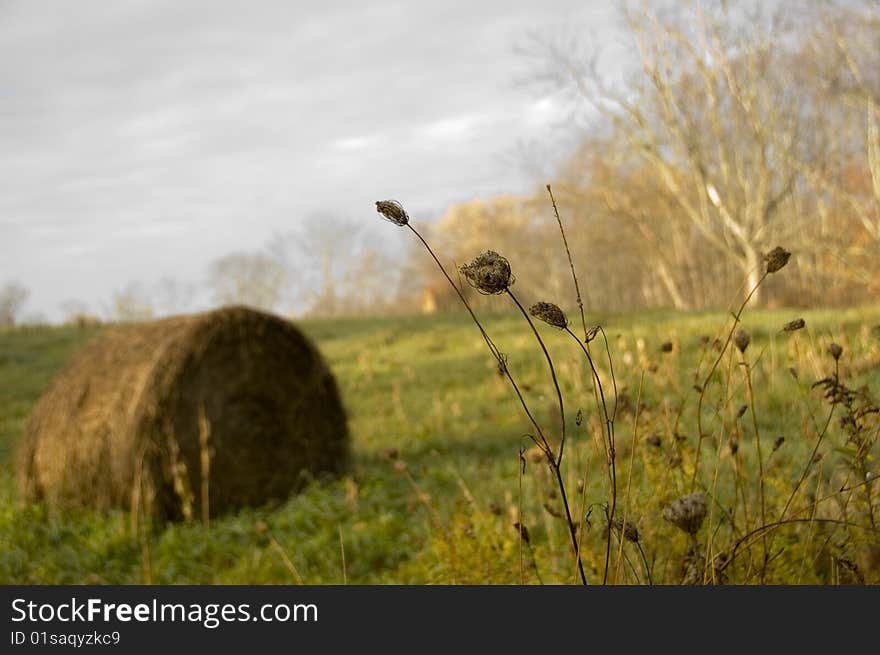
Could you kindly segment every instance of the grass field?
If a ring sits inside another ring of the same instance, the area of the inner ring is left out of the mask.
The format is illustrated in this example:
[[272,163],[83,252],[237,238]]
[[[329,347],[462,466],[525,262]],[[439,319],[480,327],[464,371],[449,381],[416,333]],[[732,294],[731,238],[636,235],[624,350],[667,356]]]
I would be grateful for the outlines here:
[[[463,316],[304,322],[303,328],[318,344],[338,378],[350,418],[354,455],[350,474],[338,480],[318,481],[287,502],[214,519],[209,526],[179,524],[136,535],[126,514],[57,513],[42,505],[20,506],[14,490],[14,448],[31,405],[63,362],[101,328],[26,328],[0,334],[0,583],[520,583],[574,583],[577,579],[566,523],[559,518],[557,491],[545,465],[527,451],[522,475],[519,450],[530,446],[527,421],[475,327]],[[612,539],[609,580],[621,583],[681,582],[698,557],[703,580],[719,582],[829,583],[880,580],[876,558],[878,508],[877,415],[865,415],[859,446],[839,419],[846,408],[830,405],[813,383],[836,371],[828,346],[833,341],[843,346],[839,380],[853,391],[867,384],[876,399],[880,380],[880,307],[838,311],[747,311],[742,322],[753,338],[747,352],[754,391],[754,414],[750,406],[745,371],[732,347],[707,387],[703,410],[705,432],[696,487],[707,491],[710,511],[695,540],[661,517],[664,506],[690,490],[697,443],[695,370],[705,375],[713,355],[712,341],[731,320],[722,313],[693,315],[662,312],[590,317],[607,328],[619,393],[616,423],[617,512],[639,528],[639,544]],[[610,498],[601,427],[586,366],[575,342],[542,325],[562,385],[570,434],[563,467],[574,514],[580,525],[581,551],[588,582],[601,582],[605,564],[606,522],[603,506]],[[486,328],[504,353],[537,418],[558,434],[558,406],[543,357],[521,316],[488,316]],[[777,520],[796,487],[786,518],[798,519],[748,538],[749,530],[760,526],[758,511],[762,480],[766,498],[764,524]],[[807,320],[803,331],[781,332],[782,325],[801,315]],[[607,362],[593,346],[606,389],[612,388]],[[762,445],[763,480],[757,474],[755,425]],[[528,528],[529,543],[520,539],[517,521]],[[737,560],[725,567],[735,546]]]

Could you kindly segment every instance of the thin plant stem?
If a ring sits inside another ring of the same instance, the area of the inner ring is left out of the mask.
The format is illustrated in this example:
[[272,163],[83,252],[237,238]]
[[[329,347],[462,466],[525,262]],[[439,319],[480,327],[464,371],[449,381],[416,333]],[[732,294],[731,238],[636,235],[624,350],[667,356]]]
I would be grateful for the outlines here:
[[554,364],[548,350],[535,325],[528,313],[512,291],[508,288],[506,292],[515,304],[526,320],[530,327],[546,359],[551,376],[559,407],[561,426],[561,435],[558,455],[556,457],[556,466],[560,465],[563,457],[566,434],[566,424],[563,397],[556,373]]
[[613,435],[613,425],[618,409],[618,392],[612,357],[608,340],[607,335],[603,327],[599,324],[598,329],[603,336],[603,340],[609,365],[609,371],[612,383],[612,388],[614,395],[614,407],[612,411],[611,422]]
[[[790,495],[778,520],[783,520],[787,512],[813,465],[815,457],[822,442],[826,434],[835,411],[836,404],[832,404],[826,421],[819,435],[801,474]],[[835,361],[835,376],[839,376],[839,362]]]
[[705,437],[702,424],[702,407],[706,391],[706,388],[729,346],[742,314],[752,297],[766,278],[769,273],[765,270],[746,297],[735,314],[733,324],[721,349],[700,387],[697,410],[698,436],[697,448],[695,454],[694,469],[691,482],[691,491],[695,488],[697,476],[698,476],[702,443]]
[[343,585],[347,585],[347,568],[346,563],[344,543],[342,529],[341,524],[338,528],[339,539],[341,555],[341,559],[343,580]]
[[599,375],[589,351],[585,344],[566,326],[565,331],[574,338],[582,350],[590,366],[594,378],[595,384],[599,391],[603,413],[604,413],[607,437],[606,448],[608,460],[608,466],[610,473],[611,499],[608,520],[606,547],[605,569],[603,575],[603,584],[607,583],[607,578],[610,561],[611,535],[611,525],[615,515],[617,499],[616,458],[614,439],[614,418],[609,416],[603,388]]
[[500,369],[508,379],[526,415],[540,438],[540,443],[535,439],[537,445],[543,449],[549,449],[550,447],[542,429],[531,412],[517,384],[508,369],[505,358],[486,332],[464,295],[449,275],[431,247],[418,231],[408,223],[407,226],[421,242],[429,253],[448,282],[453,289],[468,312],[471,318],[479,330],[492,354],[498,363]]
[[[546,186],[557,222],[571,272],[576,294],[576,298],[584,334],[584,343],[575,337],[585,352],[602,396],[602,404],[608,432],[608,455],[610,460],[612,495],[611,508],[609,514],[609,525],[607,534],[605,567],[603,575],[603,584],[607,583],[607,578],[610,559],[611,537],[611,525],[616,507],[616,472],[614,450],[614,418],[609,419],[606,405],[600,381],[588,349],[584,345],[589,339],[586,325],[585,314],[577,276],[564,228],[552,190],[551,184]],[[613,363],[607,338],[604,329],[600,326],[603,336],[614,388],[615,403],[612,417],[616,417],[618,396],[615,376],[613,372]],[[567,326],[566,331],[575,336]]]
[[522,484],[523,470],[525,466],[525,461],[522,448],[519,452],[519,459],[517,468],[518,472],[518,509],[517,522],[518,538],[519,554],[520,576],[521,584],[525,584],[524,568],[523,561],[523,550],[522,546],[523,542],[522,525],[523,525],[522,508]]
[[564,229],[550,183],[546,185],[556,219],[558,224],[573,278],[576,295],[576,299],[584,332],[584,340],[586,341],[588,332],[587,331],[584,308],[578,280]]
[[568,502],[563,479],[560,470],[560,466],[564,443],[565,431],[565,421],[561,393],[549,355],[528,315],[508,288],[508,293],[526,317],[541,345],[551,365],[554,383],[559,397],[560,409],[562,416],[562,439],[558,458],[554,454],[544,432],[530,410],[520,390],[508,368],[505,359],[486,332],[464,295],[449,275],[429,244],[416,229],[407,223],[408,227],[424,246],[460,299],[480,332],[502,371],[510,383],[525,413],[537,432],[538,437],[530,436],[543,452],[556,478],[565,511],[574,554],[577,559],[578,570],[583,586],[588,584],[580,557],[576,531]]
[[577,560],[578,568],[583,584],[586,584],[586,578],[580,556],[577,533],[571,513],[561,469],[562,460],[564,452],[566,425],[563,398],[551,357],[542,338],[528,313],[516,297],[514,293],[508,288],[506,292],[525,318],[537,340],[543,352],[547,362],[558,401],[561,421],[561,437],[558,455],[554,456],[552,451],[545,452],[550,467],[556,479],[567,521],[574,554]]
[[[632,477],[634,465],[636,447],[638,436],[638,428],[641,405],[641,400],[644,378],[644,370],[640,378],[636,409],[633,426],[633,434],[631,442],[629,467],[627,475],[626,492],[624,503],[623,525],[625,530],[626,523],[629,517],[630,500]],[[619,539],[620,543],[617,560],[615,567],[615,580],[619,574],[620,562],[623,551],[623,540]]]
[[[759,428],[756,414],[754,392],[751,379],[751,368],[744,352],[742,354],[744,370],[744,374],[747,385],[749,404],[755,438],[756,450],[758,462],[758,482],[761,520],[762,524],[766,524],[766,505],[765,490],[764,467]],[[762,537],[763,549],[763,564],[761,572],[761,583],[763,584],[766,574],[766,568],[768,564],[769,548],[766,535]]]
[[768,533],[786,525],[802,523],[819,523],[844,526],[874,533],[880,533],[880,529],[861,525],[843,520],[828,518],[821,518],[812,516],[807,518],[791,518],[766,524],[758,527],[742,536],[734,545],[730,550],[731,554],[726,562],[725,567],[730,566],[733,562],[739,548],[745,544],[747,547],[757,539]]
[[636,545],[639,552],[641,556],[645,571],[648,582],[648,584],[652,586],[653,584],[650,568],[646,555],[642,546],[640,542],[637,542]]

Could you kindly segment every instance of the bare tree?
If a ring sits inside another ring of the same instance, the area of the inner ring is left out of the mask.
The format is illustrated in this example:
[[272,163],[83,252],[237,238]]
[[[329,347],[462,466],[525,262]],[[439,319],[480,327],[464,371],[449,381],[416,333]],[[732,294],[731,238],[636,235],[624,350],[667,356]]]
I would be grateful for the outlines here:
[[366,222],[357,222],[329,213],[315,213],[299,222],[295,228],[287,232],[276,234],[267,248],[273,259],[287,271],[294,308],[300,313],[325,316],[377,313],[387,310],[393,299],[401,273],[400,269],[392,264],[393,254],[387,241]]
[[0,327],[12,327],[16,325],[20,317],[20,312],[26,301],[29,295],[28,290],[19,283],[15,282],[8,282],[0,290]]
[[142,284],[133,281],[123,289],[114,293],[107,313],[111,320],[122,322],[137,322],[152,319],[155,314],[153,306]]
[[241,252],[223,256],[212,263],[210,273],[210,284],[213,289],[215,301],[222,304],[242,304],[272,312],[281,301],[287,285],[287,276],[283,267],[273,258],[266,254]]
[[808,71],[797,81],[808,86],[815,95],[814,106],[825,121],[822,135],[835,157],[803,159],[800,163],[805,174],[820,190],[829,192],[844,203],[873,238],[880,241],[880,118],[880,70],[877,65],[877,50],[880,46],[880,4],[856,1],[842,5],[820,6],[821,21],[805,38],[803,63]]
[[90,311],[89,306],[85,303],[79,300],[73,299],[69,299],[61,303],[60,308],[64,319],[64,323],[81,327],[91,326],[100,324],[100,319]]
[[791,28],[778,15],[746,14],[744,8],[729,9],[708,3],[686,2],[669,12],[624,10],[624,23],[638,57],[636,72],[620,89],[604,78],[595,65],[595,58],[550,43],[545,52],[543,75],[583,101],[602,117],[634,157],[634,170],[653,177],[657,187],[676,203],[676,211],[698,231],[706,248],[735,265],[753,287],[762,272],[761,255],[786,234],[796,234],[796,228],[782,219],[798,178],[797,156],[802,129],[797,88],[790,84],[787,73],[790,54],[786,47]]

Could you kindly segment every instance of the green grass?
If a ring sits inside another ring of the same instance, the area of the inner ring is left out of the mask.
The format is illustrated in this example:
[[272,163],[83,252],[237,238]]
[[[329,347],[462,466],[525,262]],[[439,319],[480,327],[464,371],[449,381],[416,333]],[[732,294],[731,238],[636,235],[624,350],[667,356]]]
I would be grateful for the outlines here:
[[[302,327],[317,342],[338,378],[350,419],[354,453],[352,471],[342,479],[317,482],[280,506],[258,508],[213,520],[210,527],[177,524],[137,538],[125,513],[101,515],[86,511],[59,513],[40,505],[21,507],[14,495],[14,449],[30,407],[65,360],[95,334],[95,329],[51,328],[0,331],[0,583],[294,583],[490,583],[575,582],[575,571],[564,527],[550,512],[558,502],[545,466],[528,460],[522,480],[522,519],[530,531],[534,558],[513,529],[520,502],[520,447],[529,447],[527,422],[478,333],[465,315],[305,322]],[[688,490],[696,440],[694,371],[705,351],[699,337],[719,335],[726,318],[722,313],[691,314],[657,311],[591,318],[604,324],[611,341],[618,387],[631,401],[622,404],[617,423],[618,511],[637,523],[655,582],[678,582],[688,538],[660,517],[663,505]],[[832,339],[844,345],[841,378],[853,387],[880,388],[879,307],[838,311],[747,311],[743,325],[750,331],[758,423],[764,447],[766,493],[776,515],[806,463],[813,444],[812,421],[824,423],[829,408],[811,383],[835,370],[826,346]],[[585,517],[582,548],[589,581],[600,581],[604,563],[603,504],[609,497],[595,405],[578,347],[564,334],[548,328],[541,330],[555,359],[566,399],[570,436],[564,467],[575,513]],[[704,417],[712,432],[703,449],[700,479],[708,486],[719,469],[712,496],[728,510],[736,506],[733,470],[725,439],[739,433],[741,465],[749,476],[747,499],[755,512],[754,439],[749,415],[738,421],[733,415],[746,400],[742,371],[735,358],[725,358],[707,394]],[[871,532],[797,523],[774,533],[770,582],[833,582],[841,579],[840,567],[829,569],[828,561],[856,560]],[[499,315],[487,318],[487,329],[505,354],[537,417],[550,427],[558,424],[558,409],[544,362],[521,316]],[[830,490],[847,475],[845,433],[835,420],[820,450],[825,459],[811,469],[797,505],[811,492]],[[619,582],[643,580],[637,552],[614,541],[613,561]],[[712,529],[713,553],[730,543],[736,531],[719,518],[721,511],[711,514],[699,537],[704,546]],[[845,506],[847,521],[868,523],[858,491]],[[754,547],[733,581],[756,581],[750,567],[761,557]],[[797,333],[780,333],[782,324],[802,314],[808,327]],[[837,498],[819,507],[830,516],[842,512]],[[645,434],[661,435],[661,448],[646,445]],[[642,405],[637,426],[633,409],[641,384]],[[673,435],[676,412],[683,406],[677,441]],[[677,344],[672,354],[659,351],[665,340]],[[384,455],[389,448],[398,449],[400,464]],[[684,459],[681,467],[669,465],[676,452]],[[574,423],[578,408],[586,417],[581,427]],[[778,436],[786,442],[770,455]],[[585,480],[583,495],[577,492],[578,479]],[[797,367],[798,380],[787,369]]]

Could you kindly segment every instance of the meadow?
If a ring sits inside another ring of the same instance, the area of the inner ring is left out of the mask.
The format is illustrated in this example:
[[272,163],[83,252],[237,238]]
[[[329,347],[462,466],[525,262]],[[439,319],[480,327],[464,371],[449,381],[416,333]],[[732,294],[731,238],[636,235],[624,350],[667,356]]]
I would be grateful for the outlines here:
[[[180,523],[135,530],[126,512],[57,511],[40,504],[21,506],[15,492],[14,449],[31,406],[62,363],[103,328],[22,328],[0,332],[0,582],[7,584],[461,584],[578,583],[566,522],[560,515],[557,488],[528,434],[530,426],[498,365],[466,314],[306,321],[299,325],[317,343],[337,377],[349,417],[354,455],[347,476],[319,480],[283,503],[213,518],[209,525]],[[697,440],[697,388],[732,323],[729,314],[656,311],[587,317],[604,326],[615,366],[613,380],[602,348],[593,350],[606,392],[616,383],[617,529],[608,530],[609,483],[603,429],[588,368],[576,342],[549,326],[538,327],[555,362],[566,404],[568,438],[562,466],[588,583],[601,583],[605,574],[607,536],[611,534],[608,583],[880,583],[876,413],[863,412],[856,443],[848,419],[854,407],[870,408],[880,387],[880,306],[839,310],[745,310],[741,325],[752,339],[744,353],[729,347],[709,383],[702,408],[705,439]],[[557,401],[545,360],[521,314],[480,314],[538,420],[555,436],[560,428]],[[708,514],[691,534],[664,517],[664,509],[696,488],[707,492]],[[836,403],[829,402],[829,385],[814,385],[837,372]],[[786,331],[782,327],[797,317],[806,320],[803,329]],[[843,348],[838,361],[828,349],[833,342]]]

